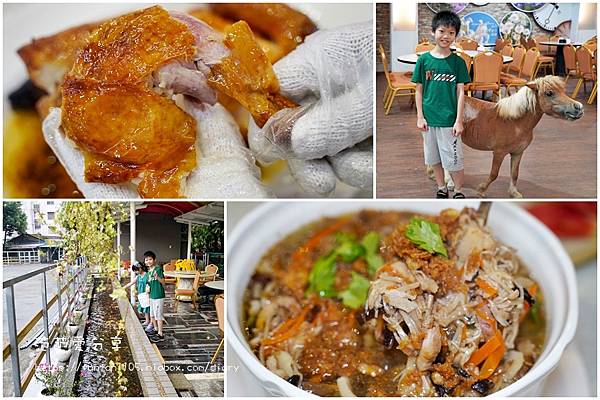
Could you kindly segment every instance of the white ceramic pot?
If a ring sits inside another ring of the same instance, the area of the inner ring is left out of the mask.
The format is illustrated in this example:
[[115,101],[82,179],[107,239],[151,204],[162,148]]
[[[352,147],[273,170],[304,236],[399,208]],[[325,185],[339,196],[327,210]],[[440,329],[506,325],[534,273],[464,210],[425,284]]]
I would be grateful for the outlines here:
[[56,357],[59,362],[64,362],[68,361],[72,353],[72,349],[68,348],[70,349],[65,350],[59,347],[55,350],[55,353]]
[[77,332],[79,328],[79,325],[74,325],[68,324],[68,328],[72,335],[74,336]]
[[[435,214],[450,206],[459,209],[465,206],[477,207],[479,202],[474,201],[454,202],[427,201],[412,202],[380,201],[345,201],[277,202],[267,203],[247,214],[228,237],[227,272],[228,285],[227,318],[227,340],[243,364],[269,393],[275,396],[294,396],[303,397],[311,395],[280,378],[260,363],[251,350],[245,339],[241,323],[241,315],[243,294],[257,264],[264,253],[274,244],[303,225],[326,216],[334,216],[363,209],[407,210]],[[577,293],[574,266],[559,240],[540,222],[522,209],[507,202],[495,202],[489,215],[488,224],[496,237],[509,246],[514,247],[545,295],[545,306],[547,314],[546,344],[538,360],[525,376],[491,396],[535,396],[539,394],[544,378],[556,367],[565,348],[574,337],[578,315]]]

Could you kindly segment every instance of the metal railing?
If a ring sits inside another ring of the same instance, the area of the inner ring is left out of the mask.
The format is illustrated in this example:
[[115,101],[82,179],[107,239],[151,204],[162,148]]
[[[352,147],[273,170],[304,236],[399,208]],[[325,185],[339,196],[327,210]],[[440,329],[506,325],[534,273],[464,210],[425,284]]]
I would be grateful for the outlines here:
[[[46,362],[50,365],[50,344],[58,333],[63,322],[63,318],[68,315],[68,311],[75,300],[77,291],[85,281],[87,268],[82,267],[76,268],[68,267],[70,277],[61,287],[62,276],[57,276],[57,292],[49,301],[47,296],[48,290],[46,273],[56,268],[57,264],[42,267],[17,277],[3,281],[3,287],[5,294],[9,344],[3,348],[3,361],[10,357],[14,396],[21,397],[24,391],[35,374],[35,369],[45,352]],[[16,323],[15,294],[14,285],[42,274],[41,288],[42,292],[42,307],[18,333]],[[23,381],[21,377],[19,350],[19,342],[23,340],[36,325],[43,318],[43,331],[48,347],[43,351],[39,353],[26,372]],[[48,310],[54,303],[58,303],[58,314],[57,323],[50,330]],[[63,314],[62,294],[69,289],[69,285],[72,289],[70,298],[68,291],[66,308]],[[78,259],[77,266],[83,265],[84,259]]]

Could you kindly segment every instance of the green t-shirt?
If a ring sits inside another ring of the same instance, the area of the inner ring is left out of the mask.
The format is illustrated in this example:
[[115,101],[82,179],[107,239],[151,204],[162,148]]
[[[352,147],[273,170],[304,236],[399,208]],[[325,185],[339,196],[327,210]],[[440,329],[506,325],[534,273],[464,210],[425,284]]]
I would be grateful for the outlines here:
[[456,115],[458,103],[457,92],[457,84],[470,82],[469,74],[464,61],[461,57],[453,53],[445,58],[436,58],[428,52],[421,55],[418,59],[413,73],[412,82],[417,83],[421,83],[423,87],[423,94],[422,101],[424,117],[427,122],[428,126],[437,127],[452,127],[456,120]]
[[150,287],[150,293],[149,295],[150,299],[160,299],[165,297],[165,291],[161,283],[156,279],[154,277],[155,272],[158,277],[164,278],[162,267],[158,265],[156,265],[153,270],[148,272],[148,283]]

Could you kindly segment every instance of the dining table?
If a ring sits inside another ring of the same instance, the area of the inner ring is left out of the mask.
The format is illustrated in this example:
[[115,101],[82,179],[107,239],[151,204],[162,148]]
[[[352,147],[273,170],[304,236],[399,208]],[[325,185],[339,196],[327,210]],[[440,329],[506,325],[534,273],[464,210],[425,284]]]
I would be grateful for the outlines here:
[[[164,274],[165,277],[178,278],[177,286],[176,289],[186,289],[188,290],[193,289],[193,283],[196,276],[196,271],[165,271]],[[200,273],[200,280],[210,280],[216,277],[216,273]],[[192,302],[191,296],[179,295],[179,301]]]
[[[399,62],[409,64],[416,64],[419,56],[426,52],[420,52],[418,53],[411,53],[403,55],[398,56],[397,59]],[[463,52],[467,54],[472,58],[482,52],[475,50],[463,50]],[[513,61],[513,58],[509,56],[503,56],[503,64],[507,64]]]
[[217,290],[224,291],[224,280],[217,280],[215,281],[211,281],[204,283],[204,287],[205,286],[209,288]]
[[571,42],[563,41],[565,42],[555,41],[540,41],[538,44],[548,46],[556,46],[557,47],[555,58],[556,74],[561,75],[565,75],[566,71],[565,69],[564,52],[563,50],[566,45],[572,45],[575,47],[579,47],[583,45],[583,43]]

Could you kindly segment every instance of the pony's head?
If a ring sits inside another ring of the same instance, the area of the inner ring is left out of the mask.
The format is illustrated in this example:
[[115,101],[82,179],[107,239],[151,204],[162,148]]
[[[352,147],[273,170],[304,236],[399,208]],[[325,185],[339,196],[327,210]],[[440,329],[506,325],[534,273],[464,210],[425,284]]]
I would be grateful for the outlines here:
[[542,112],[551,116],[572,121],[576,120],[582,117],[584,113],[583,106],[580,102],[576,101],[568,96],[565,91],[565,84],[562,78],[555,76],[544,76],[527,83],[526,86],[535,92],[537,101],[537,105]]

